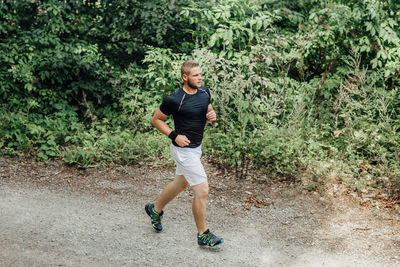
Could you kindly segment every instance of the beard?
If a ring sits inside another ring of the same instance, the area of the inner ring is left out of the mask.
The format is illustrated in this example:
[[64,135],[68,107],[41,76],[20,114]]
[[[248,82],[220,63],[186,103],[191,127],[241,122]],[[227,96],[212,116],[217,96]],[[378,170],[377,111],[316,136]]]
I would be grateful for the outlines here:
[[198,86],[190,82],[190,80],[188,80],[188,86],[193,89],[197,89],[201,86]]

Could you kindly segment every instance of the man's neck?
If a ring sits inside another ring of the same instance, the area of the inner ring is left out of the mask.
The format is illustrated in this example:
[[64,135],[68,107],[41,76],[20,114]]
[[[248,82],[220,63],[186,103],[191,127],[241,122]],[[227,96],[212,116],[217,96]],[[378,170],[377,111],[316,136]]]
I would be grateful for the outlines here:
[[187,93],[190,94],[196,94],[198,89],[197,88],[193,88],[189,86],[185,85],[184,85],[182,89]]

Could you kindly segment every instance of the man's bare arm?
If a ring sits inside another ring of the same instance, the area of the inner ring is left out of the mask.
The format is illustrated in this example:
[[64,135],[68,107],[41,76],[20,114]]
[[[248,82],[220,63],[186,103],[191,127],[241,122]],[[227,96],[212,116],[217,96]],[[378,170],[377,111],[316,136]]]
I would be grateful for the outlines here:
[[[161,132],[165,135],[168,136],[170,135],[172,131],[170,127],[166,124],[165,120],[169,117],[165,114],[158,108],[154,114],[152,119],[152,123],[154,127],[155,127]],[[178,135],[174,140],[178,145],[182,147],[186,146],[190,144],[190,140],[184,135]]]
[[209,104],[207,109],[207,113],[206,116],[207,120],[211,122],[216,121],[217,117],[215,111],[214,112],[213,108],[211,104]]
[[158,108],[154,114],[152,120],[152,125],[162,133],[167,136],[172,132],[172,131],[169,126],[165,123],[165,121],[168,117],[168,116],[161,112],[159,108]]

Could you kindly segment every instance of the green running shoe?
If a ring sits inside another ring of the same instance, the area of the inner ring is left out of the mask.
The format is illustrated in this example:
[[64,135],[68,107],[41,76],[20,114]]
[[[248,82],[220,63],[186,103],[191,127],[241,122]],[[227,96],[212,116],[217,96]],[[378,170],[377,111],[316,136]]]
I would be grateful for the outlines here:
[[153,228],[156,232],[160,232],[162,231],[162,227],[161,220],[164,212],[162,210],[159,214],[154,208],[154,203],[150,204],[146,204],[145,206],[145,209],[146,213],[150,216],[151,222]]
[[210,229],[208,229],[202,234],[197,234],[198,244],[202,247],[206,247],[210,248],[215,247],[223,243],[224,241],[224,239],[223,238],[219,238],[217,237],[208,230]]

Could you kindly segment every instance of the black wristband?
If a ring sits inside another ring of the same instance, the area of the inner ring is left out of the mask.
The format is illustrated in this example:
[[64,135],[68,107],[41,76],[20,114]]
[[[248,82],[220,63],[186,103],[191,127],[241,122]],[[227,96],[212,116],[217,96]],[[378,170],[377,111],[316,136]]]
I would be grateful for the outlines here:
[[178,135],[175,131],[172,131],[168,136],[170,139],[174,141]]

